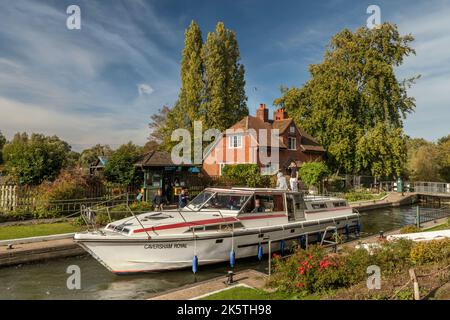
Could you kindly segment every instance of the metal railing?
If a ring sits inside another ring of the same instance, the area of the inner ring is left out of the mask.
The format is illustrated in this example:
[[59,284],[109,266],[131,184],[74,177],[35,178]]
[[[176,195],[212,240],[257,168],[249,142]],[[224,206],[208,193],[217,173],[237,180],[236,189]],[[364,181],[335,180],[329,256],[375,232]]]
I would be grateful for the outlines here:
[[421,223],[438,220],[443,218],[450,217],[450,208],[438,208],[440,209],[432,208],[425,208],[417,206],[416,211],[416,226],[420,228]]
[[450,183],[438,182],[415,182],[414,185],[414,192],[420,193],[431,194],[449,194],[450,196]]

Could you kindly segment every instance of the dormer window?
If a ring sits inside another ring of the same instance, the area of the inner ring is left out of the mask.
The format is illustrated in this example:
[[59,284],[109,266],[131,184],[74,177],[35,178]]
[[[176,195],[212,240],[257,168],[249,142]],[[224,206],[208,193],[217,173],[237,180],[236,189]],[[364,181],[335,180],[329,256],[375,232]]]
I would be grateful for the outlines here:
[[240,135],[232,135],[228,137],[229,141],[229,147],[230,149],[237,148],[241,148],[242,146],[242,136]]
[[296,147],[296,138],[294,137],[288,137],[288,149],[290,150],[294,150],[298,149]]

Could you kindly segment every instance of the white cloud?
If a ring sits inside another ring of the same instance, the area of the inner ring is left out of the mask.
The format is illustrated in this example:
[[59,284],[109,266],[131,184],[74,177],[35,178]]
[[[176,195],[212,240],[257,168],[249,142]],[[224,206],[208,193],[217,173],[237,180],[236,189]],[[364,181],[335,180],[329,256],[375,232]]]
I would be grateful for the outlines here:
[[154,91],[154,90],[150,85],[146,84],[139,84],[138,87],[138,91],[139,95],[151,95]]

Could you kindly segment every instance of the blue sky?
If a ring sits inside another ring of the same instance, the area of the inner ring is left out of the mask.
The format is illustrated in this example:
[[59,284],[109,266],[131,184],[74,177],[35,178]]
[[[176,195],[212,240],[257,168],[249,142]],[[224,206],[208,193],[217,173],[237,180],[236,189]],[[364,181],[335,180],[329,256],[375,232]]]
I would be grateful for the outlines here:
[[[275,1],[255,0],[233,1],[178,1],[170,0],[148,1],[141,0],[115,1],[57,1],[18,1],[2,3],[0,13],[0,130],[10,138],[17,131],[37,132],[56,134],[73,145],[76,151],[98,143],[109,144],[114,147],[131,140],[139,144],[145,143],[149,133],[148,124],[150,115],[164,105],[172,105],[177,97],[179,85],[179,67],[184,31],[193,18],[200,26],[205,39],[208,31],[213,31],[217,21],[223,21],[227,27],[236,32],[246,73],[248,105],[252,115],[260,102],[270,106],[279,95],[280,86],[301,86],[309,77],[307,65],[320,62],[326,45],[332,35],[344,28],[354,29],[365,24],[368,17],[366,10],[371,3],[381,7],[381,20],[398,24],[402,34],[411,33],[417,38],[413,45],[418,55],[410,58],[396,71],[400,79],[421,73],[422,77],[409,93],[417,99],[417,110],[405,120],[405,132],[411,136],[433,140],[450,133],[450,1],[423,1],[413,4],[409,1],[355,1],[339,0],[317,1]],[[75,3],[81,7],[82,30],[67,30],[66,25],[66,7]]]

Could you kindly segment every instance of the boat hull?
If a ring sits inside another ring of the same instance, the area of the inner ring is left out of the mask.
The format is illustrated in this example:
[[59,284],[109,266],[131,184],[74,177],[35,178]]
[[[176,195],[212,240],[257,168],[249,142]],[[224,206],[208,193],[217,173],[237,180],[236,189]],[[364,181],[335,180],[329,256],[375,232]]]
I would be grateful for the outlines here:
[[199,266],[229,261],[231,249],[234,250],[236,259],[257,256],[259,246],[262,246],[264,255],[269,252],[269,240],[271,244],[271,252],[280,251],[282,239],[286,249],[300,242],[300,236],[308,234],[308,243],[319,241],[319,232],[323,233],[327,227],[335,226],[341,234],[360,225],[358,216],[352,215],[324,223],[316,222],[311,222],[307,225],[291,224],[266,228],[258,228],[232,232],[215,232],[192,235],[180,235],[180,237],[157,237],[150,239],[143,238],[139,239],[113,239],[99,235],[98,237],[84,237],[82,233],[75,236],[75,241],[79,244],[96,259],[112,272],[116,274],[127,274],[145,272],[153,272],[187,268],[192,267],[193,256],[197,256]]

